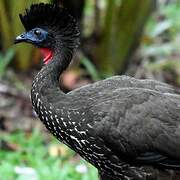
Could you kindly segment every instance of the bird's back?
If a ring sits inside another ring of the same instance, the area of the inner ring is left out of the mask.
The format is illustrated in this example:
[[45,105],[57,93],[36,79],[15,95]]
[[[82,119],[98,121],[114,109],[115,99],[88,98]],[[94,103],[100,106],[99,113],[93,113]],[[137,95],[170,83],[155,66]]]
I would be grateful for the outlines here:
[[136,88],[149,89],[163,93],[170,93],[174,94],[175,92],[174,88],[171,86],[165,83],[160,82],[155,80],[150,79],[146,79],[142,80],[127,76],[123,75],[124,76],[114,76],[101,81],[96,82],[92,84],[90,84],[74,90],[68,93],[68,95],[79,96],[83,97],[87,97],[91,98],[91,96],[93,97],[97,97],[101,95],[101,94],[106,95],[117,89],[126,88]]

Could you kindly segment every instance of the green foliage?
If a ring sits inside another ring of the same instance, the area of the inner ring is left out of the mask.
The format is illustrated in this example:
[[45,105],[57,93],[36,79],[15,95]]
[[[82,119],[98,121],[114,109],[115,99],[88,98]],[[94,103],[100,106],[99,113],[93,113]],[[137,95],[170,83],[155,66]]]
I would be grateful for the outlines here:
[[[177,54],[180,50],[179,44],[180,34],[180,23],[178,19],[180,15],[180,4],[178,0],[177,2],[171,3],[168,5],[160,5],[159,9],[150,20],[146,27],[145,40],[142,45],[141,52],[144,59],[152,58],[153,56],[154,62],[155,64],[159,61],[163,61],[168,63],[169,65],[169,59],[173,59],[173,54]],[[157,67],[161,67],[163,66],[159,66]],[[157,66],[152,66],[155,67]]]
[[[10,151],[0,150],[0,173],[2,178],[9,180],[22,180],[30,178],[30,174],[17,174],[15,170],[19,167],[19,168],[28,167],[32,168],[34,171],[34,180],[41,180],[45,179],[50,180],[56,180],[54,179],[61,180],[97,180],[97,173],[95,169],[91,166],[83,161],[79,161],[75,160],[70,162],[69,160],[73,158],[74,154],[72,151],[68,151],[67,157],[54,156],[56,157],[51,156],[48,151],[49,147],[53,144],[59,143],[55,139],[48,144],[50,145],[45,145],[45,141],[42,136],[38,130],[34,130],[33,134],[26,134],[22,132],[18,132],[10,134],[2,135],[1,134],[0,141],[5,141],[9,143],[13,143],[19,147],[17,151]],[[84,164],[89,170],[85,173],[81,173],[76,170],[76,166]],[[31,175],[32,177],[32,172]]]
[[180,4],[179,0],[177,0],[177,1],[166,6],[160,6],[159,14],[160,13],[162,15],[164,15],[165,19],[164,21],[168,21],[170,23],[170,27],[167,29],[170,29],[171,34],[174,35],[177,33],[179,33],[180,27],[179,17],[180,15]]
[[179,33],[180,26],[180,22],[178,21],[180,14],[180,4],[178,0],[177,1],[177,2],[170,3],[169,5],[160,5],[159,9],[156,12],[150,19],[147,25],[146,30],[146,35],[150,36],[148,37],[156,38],[160,35],[161,35],[167,31],[169,31],[171,35],[177,35],[178,31]]
[[97,81],[102,79],[102,77],[95,66],[88,58],[84,56],[81,60],[81,63],[85,68],[87,72],[91,77],[93,81]]
[[0,54],[0,78],[2,78],[5,73],[6,70],[8,65],[9,65],[12,60],[14,56],[14,49],[10,48],[12,49],[8,49],[6,53],[3,55],[4,54]]

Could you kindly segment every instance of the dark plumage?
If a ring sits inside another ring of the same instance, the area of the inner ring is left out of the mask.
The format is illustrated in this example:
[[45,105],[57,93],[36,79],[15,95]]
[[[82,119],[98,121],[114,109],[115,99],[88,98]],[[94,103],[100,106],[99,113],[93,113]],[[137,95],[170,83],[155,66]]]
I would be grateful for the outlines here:
[[85,86],[65,94],[60,90],[58,80],[60,75],[67,67],[71,60],[74,51],[78,45],[79,33],[76,22],[66,11],[56,5],[44,4],[36,4],[31,6],[30,10],[27,10],[25,15],[20,15],[21,20],[27,32],[16,38],[16,43],[24,41],[34,44],[40,48],[45,48],[45,52],[51,54],[46,59],[47,65],[44,66],[35,78],[32,85],[31,98],[34,109],[49,131],[57,138],[79,154],[98,169],[101,179],[120,179],[124,180],[131,179],[137,180],[148,179],[156,179],[159,174],[167,173],[166,177],[170,177],[170,172],[165,169],[171,169],[180,170],[180,96],[174,92],[173,88],[167,84],[152,80],[139,80],[125,76],[117,76]]

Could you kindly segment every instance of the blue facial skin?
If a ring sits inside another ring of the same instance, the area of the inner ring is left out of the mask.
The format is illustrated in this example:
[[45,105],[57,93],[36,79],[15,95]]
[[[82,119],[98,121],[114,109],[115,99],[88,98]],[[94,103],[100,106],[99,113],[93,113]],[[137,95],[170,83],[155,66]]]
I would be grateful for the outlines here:
[[33,44],[37,46],[42,45],[40,44],[46,40],[48,36],[48,32],[40,28],[35,28],[27,32],[22,33],[22,34],[16,37],[15,42],[16,43],[24,42],[28,42]]

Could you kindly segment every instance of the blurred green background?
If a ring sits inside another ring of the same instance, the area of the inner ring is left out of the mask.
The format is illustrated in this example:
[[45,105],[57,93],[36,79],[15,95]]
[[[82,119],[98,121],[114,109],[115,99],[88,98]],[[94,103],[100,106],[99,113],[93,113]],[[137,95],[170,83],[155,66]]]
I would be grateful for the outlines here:
[[[180,0],[75,0],[54,0],[53,3],[58,3],[67,8],[78,19],[81,31],[81,46],[76,54],[72,63],[68,70],[62,76],[62,88],[66,92],[86,84],[117,74],[125,74],[133,76],[137,78],[151,78],[166,82],[178,88],[180,85],[180,23],[179,19],[180,15]],[[50,0],[9,0],[0,0],[0,180],[29,179],[38,180],[45,179],[49,180],[53,179],[68,180],[93,180],[97,179],[97,172],[92,166],[85,162],[65,146],[59,143],[51,136],[46,131],[34,114],[31,107],[29,96],[32,80],[34,76],[40,68],[42,64],[40,55],[38,50],[27,44],[13,45],[14,38],[24,31],[19,19],[18,14],[22,12],[33,3],[42,2],[50,2]]]

